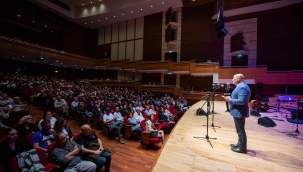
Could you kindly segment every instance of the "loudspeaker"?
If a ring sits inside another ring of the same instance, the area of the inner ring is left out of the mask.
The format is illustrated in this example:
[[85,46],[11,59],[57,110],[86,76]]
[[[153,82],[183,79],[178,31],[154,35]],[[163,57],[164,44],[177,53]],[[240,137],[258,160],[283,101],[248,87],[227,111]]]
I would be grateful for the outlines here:
[[274,121],[267,117],[262,117],[264,118],[259,118],[258,120],[258,124],[263,126],[266,127],[275,127],[276,125],[276,123]]
[[201,116],[207,116],[207,114],[202,108],[198,108],[196,111],[196,115]]
[[261,116],[258,111],[254,110],[251,110],[250,113],[251,116],[260,117],[261,117]]
[[224,37],[225,37],[228,32],[225,28],[223,28],[217,32],[217,37],[220,39]]

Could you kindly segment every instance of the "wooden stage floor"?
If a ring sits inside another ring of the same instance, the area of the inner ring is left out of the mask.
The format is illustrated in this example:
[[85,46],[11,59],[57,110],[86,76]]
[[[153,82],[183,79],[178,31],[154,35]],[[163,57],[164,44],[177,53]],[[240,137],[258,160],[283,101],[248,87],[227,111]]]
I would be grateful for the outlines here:
[[[285,121],[280,121],[274,120],[278,126],[271,128],[267,128],[257,124],[258,118],[252,116],[246,119],[246,130],[248,141],[248,154],[243,154],[232,152],[230,146],[231,143],[237,143],[237,136],[234,125],[233,119],[228,112],[225,112],[226,106],[224,101],[215,101],[215,117],[214,124],[223,128],[216,128],[216,132],[211,128],[209,128],[209,137],[214,137],[218,140],[211,140],[213,149],[206,140],[193,138],[193,136],[200,136],[205,137],[206,133],[206,127],[200,125],[206,124],[206,116],[196,116],[195,112],[197,108],[201,107],[204,101],[199,101],[189,109],[175,127],[162,149],[153,169],[154,172],[187,172],[210,171],[220,171],[224,172],[235,171],[284,171],[303,171],[303,136],[301,135],[296,138],[287,135],[286,133],[293,133],[296,128],[295,124],[290,123],[285,120],[285,115],[281,115],[277,113],[261,113],[262,116],[274,117],[276,115]],[[299,124],[299,131],[303,133],[303,126]],[[206,106],[202,109],[206,110]],[[209,120],[211,125],[211,117]]]

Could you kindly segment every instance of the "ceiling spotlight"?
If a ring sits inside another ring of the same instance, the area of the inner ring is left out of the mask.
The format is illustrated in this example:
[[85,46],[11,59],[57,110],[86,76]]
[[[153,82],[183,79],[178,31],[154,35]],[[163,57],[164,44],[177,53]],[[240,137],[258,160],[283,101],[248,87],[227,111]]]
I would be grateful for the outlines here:
[[58,62],[58,60],[55,61]]
[[143,10],[142,7],[141,10]]
[[98,21],[100,21],[99,19]]
[[61,64],[63,64],[62,62]]
[[106,20],[108,19],[107,17]]
[[152,5],[151,7],[153,7]]
[[92,2],[91,1],[91,3],[92,3]]
[[51,63],[50,65],[52,65]]
[[47,27],[47,25],[44,26]]
[[20,15],[17,16],[20,17]]
[[24,57],[26,56],[21,56]]
[[86,24],[85,22],[84,24]]
[[115,16],[114,15],[114,17],[115,17]]
[[123,13],[122,15],[124,15]]
[[34,60],[33,62],[35,62]]
[[53,32],[52,30],[51,32]]
[[34,22],[33,20],[32,22]]
[[100,2],[102,1],[100,0],[99,0]]
[[93,23],[93,21],[90,22]]
[[14,59],[16,58],[11,58]]
[[77,66],[76,64],[75,66]]
[[133,11],[130,12],[133,13]]
[[84,5],[83,3],[82,5]]
[[65,67],[66,67],[66,66],[65,65]]
[[161,3],[164,4],[164,2]]

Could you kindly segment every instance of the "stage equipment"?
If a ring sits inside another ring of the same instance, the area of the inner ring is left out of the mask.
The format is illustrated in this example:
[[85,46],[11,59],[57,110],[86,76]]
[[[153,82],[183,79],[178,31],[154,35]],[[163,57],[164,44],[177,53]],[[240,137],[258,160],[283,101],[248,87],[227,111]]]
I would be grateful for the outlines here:
[[[207,119],[207,126],[206,124],[207,128],[207,132],[205,136],[206,137],[199,137],[193,136],[193,138],[197,138],[206,139],[207,143],[208,141],[211,146],[213,149],[213,147],[210,141],[210,140],[214,139],[212,140],[216,140],[218,138],[210,138],[208,134],[208,127],[209,115],[206,115]],[[206,114],[210,114],[210,110],[211,106],[210,102],[211,96],[210,94],[206,96],[203,97],[207,99],[206,100],[204,104],[202,105],[201,110],[205,104],[206,102],[207,104],[207,110]]]
[[196,115],[201,116],[207,116],[208,115],[202,108],[198,108],[196,111]]
[[215,26],[215,30],[217,33],[217,37],[220,39],[224,37],[225,37],[228,32],[224,27],[226,25],[224,24],[223,9],[222,0],[219,0],[217,1],[219,8],[217,20],[214,25]]
[[266,111],[270,108],[269,107],[267,102],[262,102],[258,100],[251,100],[250,103],[250,109],[253,110],[262,111]]
[[276,125],[276,123],[268,117],[263,117],[258,119],[258,124],[263,126],[266,127],[275,127]]
[[251,116],[260,117],[261,117],[261,116],[258,111],[254,110],[251,110],[250,113]]

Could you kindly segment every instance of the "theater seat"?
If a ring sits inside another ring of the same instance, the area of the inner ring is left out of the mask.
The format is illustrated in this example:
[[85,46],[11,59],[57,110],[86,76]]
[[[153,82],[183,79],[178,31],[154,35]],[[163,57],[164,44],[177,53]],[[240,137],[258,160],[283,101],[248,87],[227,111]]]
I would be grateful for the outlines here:
[[27,150],[28,150],[32,149],[32,145],[31,142],[32,138],[35,133],[33,133],[29,134],[26,138],[26,146]]
[[82,132],[75,134],[73,138],[73,142],[74,140],[76,143],[77,138],[81,133]]
[[56,141],[54,142],[49,145],[47,150],[48,154],[48,162],[53,163],[55,168],[58,169],[60,169],[60,166],[55,164],[54,163],[52,155],[53,150],[55,149],[57,145]]
[[161,139],[159,138],[150,138],[150,132],[146,131],[145,124],[145,120],[143,120],[140,122],[140,126],[142,130],[142,141],[141,143],[148,146],[150,144],[154,144],[160,142]]
[[137,132],[132,131],[132,125],[129,125],[128,122],[128,116],[126,116],[128,115],[124,116],[125,128],[125,135],[123,135],[127,138],[134,137],[136,137],[140,134]]

